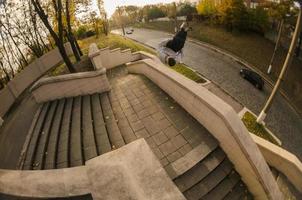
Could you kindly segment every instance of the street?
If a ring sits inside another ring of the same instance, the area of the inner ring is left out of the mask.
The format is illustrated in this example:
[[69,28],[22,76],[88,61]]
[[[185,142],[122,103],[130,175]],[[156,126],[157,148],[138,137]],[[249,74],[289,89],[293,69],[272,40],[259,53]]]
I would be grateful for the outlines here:
[[[239,76],[239,70],[245,66],[243,66],[229,58],[221,54],[194,43],[187,41],[184,50],[184,63],[194,69],[219,86],[239,102],[256,114],[259,114],[272,89],[266,84],[263,91],[259,91],[251,84]],[[281,95],[277,95],[265,121],[266,125],[282,142],[283,147],[296,155],[302,161],[302,119]],[[158,31],[143,29],[135,29],[133,34],[126,36],[154,48],[163,40],[172,37],[167,33]],[[121,31],[116,30],[113,32],[121,34]]]

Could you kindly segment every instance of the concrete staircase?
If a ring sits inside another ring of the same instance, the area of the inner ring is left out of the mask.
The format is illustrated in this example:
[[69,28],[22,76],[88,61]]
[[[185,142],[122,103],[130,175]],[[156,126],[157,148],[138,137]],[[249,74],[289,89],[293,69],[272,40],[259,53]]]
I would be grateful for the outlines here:
[[110,104],[108,93],[103,93],[64,99],[44,103],[38,113],[38,120],[34,121],[33,128],[30,134],[31,136],[27,151],[24,157],[25,158],[21,168],[27,170],[35,170],[52,169],[72,167],[83,165],[86,161],[90,159],[122,146],[126,145],[119,129]]
[[204,155],[200,155],[204,158],[191,168],[184,173],[172,179],[180,190],[188,200],[202,199],[213,200],[227,199],[231,200],[242,199],[252,199],[252,197],[248,191],[245,185],[241,180],[240,176],[235,170],[232,164],[226,156],[221,148],[217,146],[209,151],[205,151]]

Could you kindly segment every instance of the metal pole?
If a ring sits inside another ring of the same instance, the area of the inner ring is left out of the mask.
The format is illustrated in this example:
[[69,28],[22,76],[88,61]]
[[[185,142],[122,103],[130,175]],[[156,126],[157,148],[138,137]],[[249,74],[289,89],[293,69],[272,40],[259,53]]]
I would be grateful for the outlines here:
[[271,58],[271,59],[267,72],[267,74],[270,74],[271,72],[272,66],[276,53],[277,52],[281,37],[282,33],[283,26],[284,22],[284,20],[283,18],[280,22],[279,30],[278,31],[278,35],[274,50],[273,54]]
[[260,114],[257,119],[257,123],[263,123],[268,111],[270,108],[272,104],[272,102],[279,88],[281,82],[285,73],[287,68],[291,65],[293,58],[295,49],[299,36],[301,29],[302,24],[301,17],[302,19],[301,2],[300,4],[298,16],[298,17],[294,33],[289,50],[287,56],[280,74],[276,83],[269,98]]

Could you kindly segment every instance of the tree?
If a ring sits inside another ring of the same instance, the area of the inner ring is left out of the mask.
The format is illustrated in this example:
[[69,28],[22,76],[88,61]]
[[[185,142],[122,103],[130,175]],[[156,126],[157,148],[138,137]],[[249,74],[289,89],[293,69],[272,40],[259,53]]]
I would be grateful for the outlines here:
[[79,45],[77,45],[77,42],[75,38],[72,30],[71,21],[70,9],[71,5],[75,6],[74,5],[69,3],[69,0],[65,0],[65,13],[66,17],[67,29],[66,33],[68,40],[70,43],[74,54],[77,61],[80,61],[81,59],[81,55],[82,53],[80,49]]
[[217,10],[216,9],[215,4],[213,0],[203,0],[198,3],[197,8],[198,14],[205,15],[205,16],[209,16],[215,14]]
[[102,0],[97,0],[97,3],[100,15],[102,22],[103,32],[106,34],[104,35],[108,35],[109,31],[109,25],[107,17],[107,14],[104,7],[104,1]]
[[185,3],[181,5],[180,4],[180,8],[178,12],[177,13],[178,16],[186,16],[194,14],[198,13],[197,12],[197,10],[195,6],[194,6],[190,3]]
[[242,30],[247,30],[248,28],[248,14],[246,6],[244,4],[243,0],[226,0],[222,1],[217,8],[219,17],[221,23],[225,25],[228,30],[232,31],[233,29]]
[[37,13],[54,40],[56,45],[57,46],[66,65],[70,72],[73,73],[76,71],[73,66],[73,65],[68,56],[64,47],[64,43],[63,32],[64,34],[63,20],[62,16],[63,14],[63,10],[62,1],[60,0],[53,0],[53,5],[58,28],[58,33],[55,32],[48,19],[48,17],[43,8],[39,0],[31,0],[36,12]]
[[147,16],[149,20],[152,20],[158,18],[165,17],[165,13],[159,8],[156,6],[152,6],[149,10],[148,8]]
[[175,2],[171,3],[173,4],[168,5],[167,10],[168,8],[168,17],[174,21],[175,31],[176,33],[178,30],[177,15],[177,7]]

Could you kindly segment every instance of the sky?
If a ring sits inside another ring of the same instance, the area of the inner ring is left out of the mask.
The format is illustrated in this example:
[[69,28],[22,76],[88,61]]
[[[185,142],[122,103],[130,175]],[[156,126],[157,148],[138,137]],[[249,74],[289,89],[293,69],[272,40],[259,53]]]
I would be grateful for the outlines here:
[[176,0],[104,0],[104,4],[106,12],[107,12],[108,16],[111,16],[114,12],[117,6],[128,5],[145,6],[143,5],[150,4],[166,3],[170,3]]

